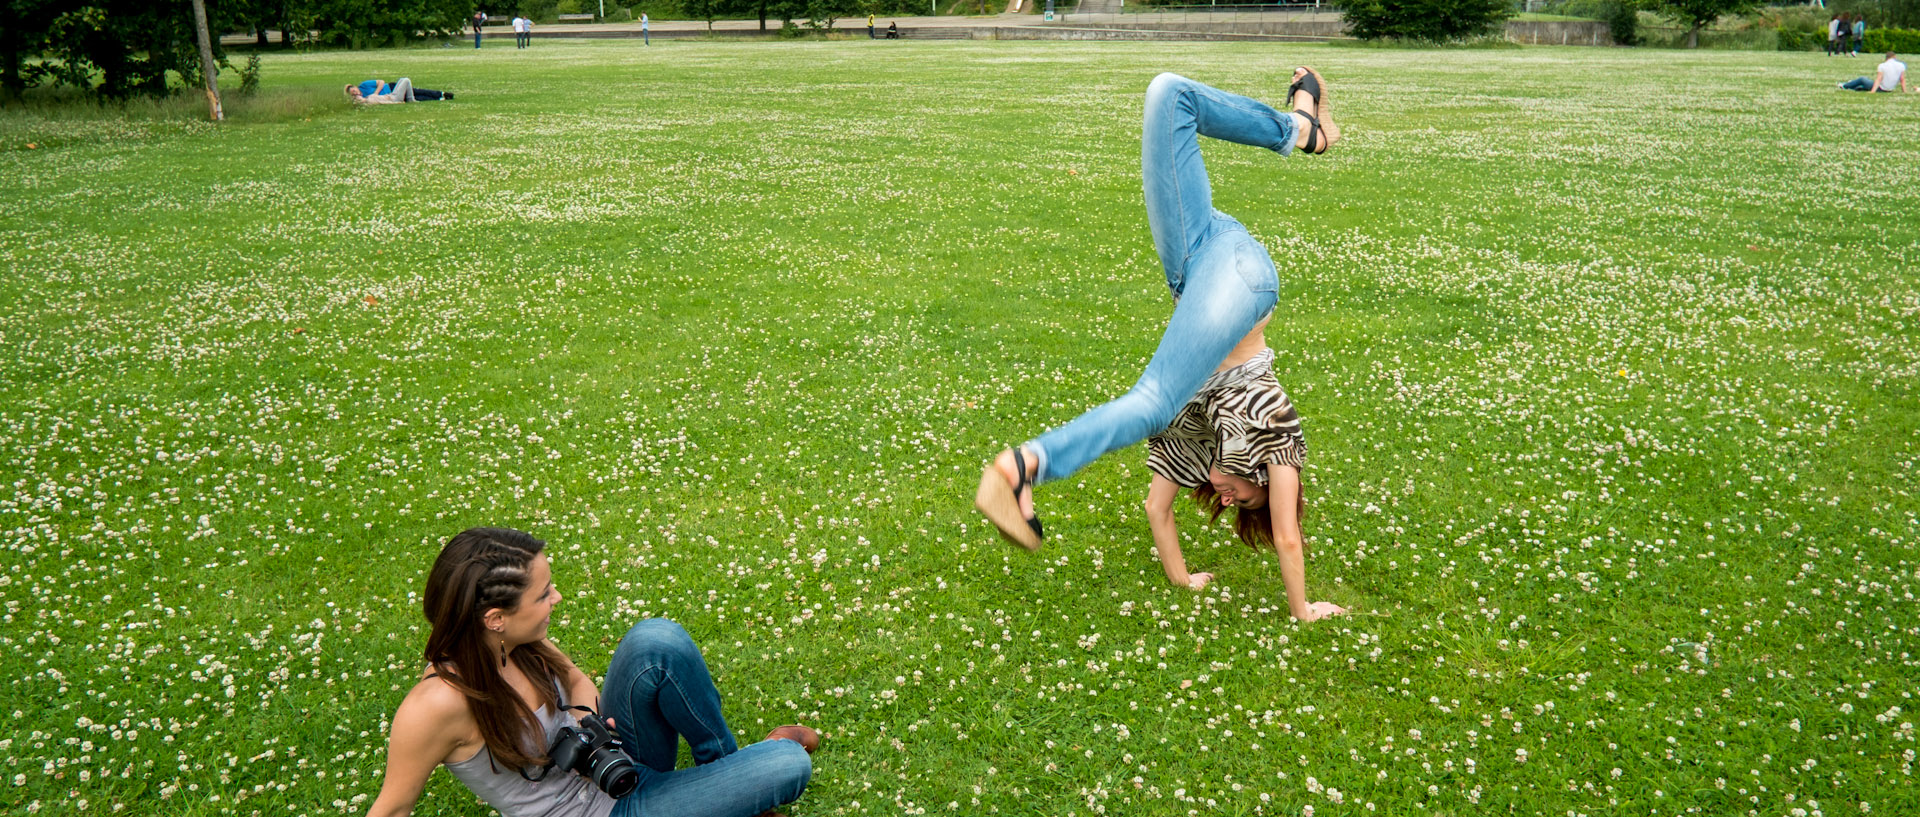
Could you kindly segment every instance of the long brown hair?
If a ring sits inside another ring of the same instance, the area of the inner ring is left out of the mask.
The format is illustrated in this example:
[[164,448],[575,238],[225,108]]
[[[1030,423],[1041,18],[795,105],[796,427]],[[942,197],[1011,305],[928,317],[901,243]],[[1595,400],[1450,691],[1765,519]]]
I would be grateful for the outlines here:
[[424,600],[424,613],[432,626],[423,656],[440,678],[463,694],[494,760],[515,769],[546,764],[544,737],[532,710],[509,685],[501,670],[509,659],[531,680],[544,706],[558,707],[558,694],[550,682],[565,659],[545,640],[515,647],[503,658],[485,636],[484,615],[493,608],[514,612],[530,583],[530,565],[546,543],[525,532],[504,528],[475,527],[459,533],[445,544],[429,575]]
[[[1269,502],[1256,509],[1235,506],[1235,516],[1232,524],[1236,537],[1256,550],[1274,546],[1271,485],[1269,485]],[[1203,513],[1210,513],[1210,522],[1216,522],[1229,506],[1221,500],[1218,493],[1209,482],[1203,482],[1192,490],[1192,497]],[[1304,501],[1305,487],[1303,482],[1296,501],[1296,518],[1304,521]]]

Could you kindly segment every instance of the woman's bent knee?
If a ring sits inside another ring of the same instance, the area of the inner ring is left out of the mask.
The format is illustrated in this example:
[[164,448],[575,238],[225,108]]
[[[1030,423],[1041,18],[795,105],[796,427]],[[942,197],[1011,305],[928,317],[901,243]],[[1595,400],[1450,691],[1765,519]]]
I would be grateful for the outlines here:
[[639,651],[650,654],[662,654],[691,652],[697,655],[698,649],[685,629],[674,620],[663,618],[643,619],[631,627],[623,639],[617,652]]
[[1176,90],[1181,86],[1193,82],[1180,75],[1169,72],[1164,72],[1155,76],[1149,85],[1148,92],[1149,94],[1170,92]]

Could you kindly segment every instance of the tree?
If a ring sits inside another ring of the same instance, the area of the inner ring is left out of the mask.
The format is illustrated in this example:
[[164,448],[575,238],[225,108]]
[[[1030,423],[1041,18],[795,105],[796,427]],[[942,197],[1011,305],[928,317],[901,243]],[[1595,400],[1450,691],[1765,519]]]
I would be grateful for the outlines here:
[[711,31],[715,17],[722,11],[721,6],[724,0],[682,0],[681,7],[683,12],[689,17],[706,20],[708,31]]
[[210,119],[221,122],[224,118],[217,85],[218,66],[214,59],[204,0],[191,0],[196,38],[210,111]]
[[[196,53],[192,12],[189,0],[94,0],[85,6],[64,2],[65,9],[48,23],[39,53],[48,58],[45,75],[57,83],[78,87],[103,98],[120,99],[135,95],[165,96],[173,92],[168,83],[168,72],[173,72],[192,85],[204,76]],[[210,25],[214,30],[227,30],[233,21],[219,10],[212,10]],[[217,43],[213,45],[216,57],[220,57]]]
[[1442,42],[1496,31],[1513,12],[1509,0],[1347,0],[1344,15],[1351,34],[1360,39],[1398,38]]
[[1651,7],[1658,13],[1690,26],[1687,37],[1686,48],[1697,48],[1699,32],[1723,15],[1748,13],[1761,5],[1761,0],[1652,0]]
[[805,0],[804,11],[809,26],[818,31],[831,31],[837,19],[853,14],[856,0]]
[[43,64],[27,64],[26,59],[43,52],[53,22],[61,13],[55,0],[0,0],[0,13],[5,15],[6,25],[0,26],[0,98],[16,101],[27,88],[38,84],[46,71]]
[[[311,28],[317,30],[321,43],[359,48],[377,47],[420,38],[458,34],[467,17],[473,13],[476,3],[471,0],[291,0],[298,8],[292,16],[296,26],[304,19],[311,19]],[[484,9],[495,10],[513,5],[503,0],[483,1],[477,4]]]

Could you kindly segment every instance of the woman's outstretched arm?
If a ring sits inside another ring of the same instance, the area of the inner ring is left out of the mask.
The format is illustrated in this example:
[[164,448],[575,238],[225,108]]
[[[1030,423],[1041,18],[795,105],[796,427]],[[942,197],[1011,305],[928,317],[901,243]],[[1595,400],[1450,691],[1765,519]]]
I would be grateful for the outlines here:
[[1290,611],[1294,618],[1303,622],[1346,613],[1345,609],[1329,602],[1308,602],[1304,571],[1304,541],[1300,523],[1301,491],[1298,469],[1291,466],[1269,465],[1269,507],[1272,520],[1274,544],[1280,563]]
[[368,812],[368,817],[403,817],[410,814],[435,767],[449,757],[459,743],[458,725],[471,719],[463,695],[440,681],[429,679],[419,684],[402,703],[395,715],[390,731],[386,768],[380,791]]
[[1179,485],[1157,474],[1152,477],[1145,510],[1157,551],[1167,577],[1175,586],[1199,590],[1214,578],[1211,573],[1188,573],[1179,542],[1173,507],[1181,489]]

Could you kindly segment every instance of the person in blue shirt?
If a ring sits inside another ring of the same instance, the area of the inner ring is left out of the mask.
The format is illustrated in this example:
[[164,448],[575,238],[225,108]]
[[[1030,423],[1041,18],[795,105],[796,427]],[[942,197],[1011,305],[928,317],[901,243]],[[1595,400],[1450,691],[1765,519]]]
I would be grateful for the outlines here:
[[345,92],[352,101],[362,103],[403,103],[407,102],[453,100],[454,93],[412,87],[410,79],[402,78],[393,83],[386,83],[376,78],[345,86]]

